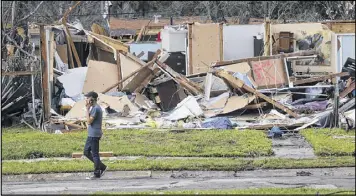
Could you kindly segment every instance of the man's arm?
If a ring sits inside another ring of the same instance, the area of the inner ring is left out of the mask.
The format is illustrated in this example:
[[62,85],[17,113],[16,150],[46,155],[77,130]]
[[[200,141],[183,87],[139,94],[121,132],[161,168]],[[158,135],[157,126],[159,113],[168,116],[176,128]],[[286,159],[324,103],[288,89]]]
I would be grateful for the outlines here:
[[90,126],[94,120],[95,117],[97,112],[96,113],[96,108],[92,108],[91,112],[89,108],[87,111],[87,116],[86,114],[87,120],[87,122]]

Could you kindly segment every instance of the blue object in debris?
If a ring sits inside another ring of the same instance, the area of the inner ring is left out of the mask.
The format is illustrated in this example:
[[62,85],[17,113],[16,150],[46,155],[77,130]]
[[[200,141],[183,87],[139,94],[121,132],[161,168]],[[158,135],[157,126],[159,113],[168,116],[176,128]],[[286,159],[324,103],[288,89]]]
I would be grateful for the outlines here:
[[354,89],[352,93],[353,95],[354,96],[355,96],[355,92],[356,92]]
[[268,133],[268,137],[270,137],[277,138],[282,137],[283,132],[281,131],[279,127],[274,126]]
[[208,128],[225,129],[232,129],[232,124],[228,117],[218,117],[216,118],[208,119],[208,120],[202,123],[202,127],[204,128]]

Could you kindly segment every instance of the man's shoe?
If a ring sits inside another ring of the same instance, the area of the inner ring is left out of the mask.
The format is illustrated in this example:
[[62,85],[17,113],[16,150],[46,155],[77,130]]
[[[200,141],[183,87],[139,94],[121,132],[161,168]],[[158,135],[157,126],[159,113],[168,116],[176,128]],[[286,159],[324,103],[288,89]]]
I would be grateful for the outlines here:
[[108,166],[106,166],[104,170],[100,170],[100,177],[102,177],[104,175],[108,168]]
[[97,175],[92,175],[92,176],[85,178],[88,180],[93,180],[100,179],[100,177],[95,176]]

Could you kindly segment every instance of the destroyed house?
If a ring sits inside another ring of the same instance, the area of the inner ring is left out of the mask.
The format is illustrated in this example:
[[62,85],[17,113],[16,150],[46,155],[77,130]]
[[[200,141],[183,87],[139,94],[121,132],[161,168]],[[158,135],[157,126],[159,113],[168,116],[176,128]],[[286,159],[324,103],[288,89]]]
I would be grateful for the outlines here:
[[[99,93],[99,104],[104,112],[104,128],[137,128],[158,127],[162,128],[182,126],[186,128],[233,128],[269,129],[276,125],[299,129],[310,126],[321,126],[319,121],[335,112],[336,106],[333,102],[336,92],[340,94],[339,112],[346,115],[354,105],[354,54],[355,46],[348,43],[354,39],[355,29],[351,27],[350,22],[337,22],[278,24],[267,21],[244,25],[234,24],[200,23],[195,22],[184,24],[165,25],[160,29],[161,41],[134,41],[125,43],[113,38],[97,26],[90,31],[83,29],[80,24],[74,24],[40,27],[43,101],[43,116],[50,130],[59,129],[65,131],[86,128],[83,94],[92,91]],[[83,53],[74,41],[82,38],[86,47]],[[343,122],[352,122],[351,118],[342,116]],[[329,120],[326,124],[334,126]],[[339,85],[336,90],[335,83]]]

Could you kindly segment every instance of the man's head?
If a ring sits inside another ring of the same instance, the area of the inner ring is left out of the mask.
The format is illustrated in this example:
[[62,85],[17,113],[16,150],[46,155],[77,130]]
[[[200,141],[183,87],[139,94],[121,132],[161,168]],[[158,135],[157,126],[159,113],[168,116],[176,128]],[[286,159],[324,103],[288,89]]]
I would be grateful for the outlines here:
[[85,95],[87,103],[90,103],[92,106],[95,102],[96,104],[96,102],[98,98],[98,94],[96,92],[92,91],[90,92],[89,92],[86,94]]

